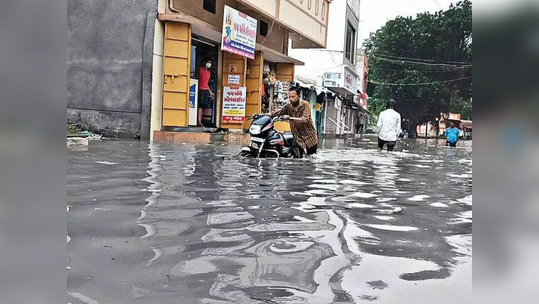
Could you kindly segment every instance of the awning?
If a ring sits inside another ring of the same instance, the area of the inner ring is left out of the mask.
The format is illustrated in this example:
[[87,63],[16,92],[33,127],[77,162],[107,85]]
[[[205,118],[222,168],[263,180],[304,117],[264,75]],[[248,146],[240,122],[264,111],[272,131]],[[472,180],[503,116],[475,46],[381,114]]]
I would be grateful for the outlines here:
[[296,85],[300,87],[305,88],[311,89],[312,87],[316,92],[316,85],[312,84],[309,84],[304,82],[300,80],[296,78],[294,81]]
[[326,84],[327,89],[339,95],[340,96],[350,95],[354,95],[354,94],[347,90],[341,87],[335,86],[327,86]]
[[[164,14],[158,14],[158,20],[165,21],[179,22],[191,24],[193,34],[209,39],[217,44],[221,43],[222,34],[221,29],[210,24],[204,21],[184,13],[174,13]],[[264,59],[277,63],[292,63],[296,65],[304,65],[303,62],[288,56],[284,54],[257,43],[256,46],[256,50],[264,52]]]
[[472,126],[472,121],[470,120],[461,120],[462,125],[466,128],[470,128],[471,130]]

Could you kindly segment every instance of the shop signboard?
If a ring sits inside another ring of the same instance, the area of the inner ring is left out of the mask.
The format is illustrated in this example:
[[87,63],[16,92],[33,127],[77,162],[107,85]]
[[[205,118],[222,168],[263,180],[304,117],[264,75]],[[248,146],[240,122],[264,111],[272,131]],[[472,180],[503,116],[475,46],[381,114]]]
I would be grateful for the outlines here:
[[357,94],[357,88],[358,78],[356,74],[346,67],[342,67],[342,69],[338,72],[328,72],[324,73],[323,86],[329,89],[338,94],[343,95],[353,95]]
[[357,89],[357,79],[356,75],[355,75],[346,68],[344,70],[344,88],[350,92],[355,93]]
[[461,120],[461,114],[457,113],[441,113],[440,116],[442,121],[447,120]]
[[241,81],[240,75],[234,75],[230,74],[232,75],[228,75],[228,84],[232,84],[239,85],[240,83],[240,79]]
[[450,113],[449,115],[449,119],[452,120],[461,120],[461,114],[455,113]]
[[228,124],[243,124],[245,120],[246,98],[246,87],[223,87],[223,97],[222,122]]
[[367,110],[368,104],[368,97],[366,93],[361,93],[359,97],[359,104],[363,109]]
[[336,87],[340,86],[341,79],[342,77],[342,73],[338,72],[337,73],[333,72],[325,72],[324,75],[323,85],[326,87]]
[[256,39],[257,33],[257,20],[237,10],[225,5],[224,10],[223,20],[222,39],[221,50],[234,54],[247,57],[251,59],[255,58]]

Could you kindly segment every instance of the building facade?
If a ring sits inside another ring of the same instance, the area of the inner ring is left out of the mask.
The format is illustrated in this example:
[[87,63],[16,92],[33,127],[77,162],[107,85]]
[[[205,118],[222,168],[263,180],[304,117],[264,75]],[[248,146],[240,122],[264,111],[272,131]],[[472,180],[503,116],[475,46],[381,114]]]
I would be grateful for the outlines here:
[[360,112],[365,110],[359,103],[363,85],[364,58],[363,54],[359,49],[360,43],[358,39],[360,8],[360,0],[336,0],[332,2],[329,18],[331,21],[328,27],[328,34],[326,49],[306,49],[290,50],[290,55],[303,61],[306,65],[296,67],[296,75],[301,78],[316,81],[321,90],[330,92],[321,110],[325,119],[322,129],[324,134],[329,135],[353,134],[356,130],[356,126]]
[[124,137],[128,138],[149,137],[149,122],[151,105],[153,37],[158,0],[133,0],[127,5],[121,1],[96,0],[92,1],[67,1],[67,122],[79,124],[86,129],[98,132],[110,137]]
[[[288,55],[288,49],[305,48],[325,48],[327,41],[327,29],[331,0],[136,0],[128,5],[112,1],[99,0],[88,2],[68,2],[68,122],[77,123],[90,130],[114,137],[139,137],[144,140],[152,139],[156,131],[179,130],[197,125],[198,87],[199,69],[208,58],[212,61],[209,87],[215,94],[211,108],[204,110],[203,119],[205,126],[234,130],[244,130],[244,121],[228,119],[223,111],[229,111],[223,101],[225,91],[243,88],[245,100],[242,113],[244,117],[261,111],[264,78],[271,73],[278,81],[288,82],[294,80],[294,67],[304,63]],[[222,48],[229,37],[245,35],[252,38],[249,56]],[[234,16],[248,20],[255,30],[250,30],[232,20]],[[223,34],[227,24],[234,32]]]

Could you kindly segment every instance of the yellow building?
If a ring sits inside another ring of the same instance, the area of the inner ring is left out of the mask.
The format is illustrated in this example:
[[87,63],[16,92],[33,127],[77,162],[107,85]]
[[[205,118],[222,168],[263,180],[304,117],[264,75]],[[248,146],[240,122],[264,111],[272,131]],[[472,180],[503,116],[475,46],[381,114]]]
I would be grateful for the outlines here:
[[[330,0],[160,0],[158,17],[155,25],[151,111],[151,129],[152,141],[182,141],[186,139],[209,138],[207,133],[184,135],[177,135],[197,124],[197,105],[193,102],[197,93],[189,91],[196,88],[198,69],[207,58],[211,58],[213,63],[210,86],[215,93],[213,108],[204,112],[204,121],[207,126],[226,129],[232,132],[246,129],[248,122],[232,123],[223,120],[223,92],[225,87],[246,87],[245,117],[261,112],[264,76],[274,72],[278,81],[294,81],[294,67],[303,63],[287,55],[289,46],[293,48],[326,48],[327,28]],[[222,50],[223,36],[223,25],[231,27],[238,26],[239,33],[246,33],[252,36],[252,58]],[[233,11],[256,23],[256,33],[250,32],[237,25],[231,25],[230,16],[224,16],[226,5]],[[286,124],[279,127],[286,130]]]

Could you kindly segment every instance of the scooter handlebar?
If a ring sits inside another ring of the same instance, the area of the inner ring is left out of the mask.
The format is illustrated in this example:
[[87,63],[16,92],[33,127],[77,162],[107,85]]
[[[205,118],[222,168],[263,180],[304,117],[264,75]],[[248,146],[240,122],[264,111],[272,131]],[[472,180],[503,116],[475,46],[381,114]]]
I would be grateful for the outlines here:
[[[261,116],[271,116],[268,114],[254,114],[252,115],[245,120],[252,120],[256,119]],[[273,122],[278,121],[289,121],[289,119],[286,119],[281,116],[275,116],[277,117],[273,117],[272,120]]]
[[274,122],[279,121],[288,121],[290,120],[281,116],[277,116],[279,117],[274,117],[273,120]]

